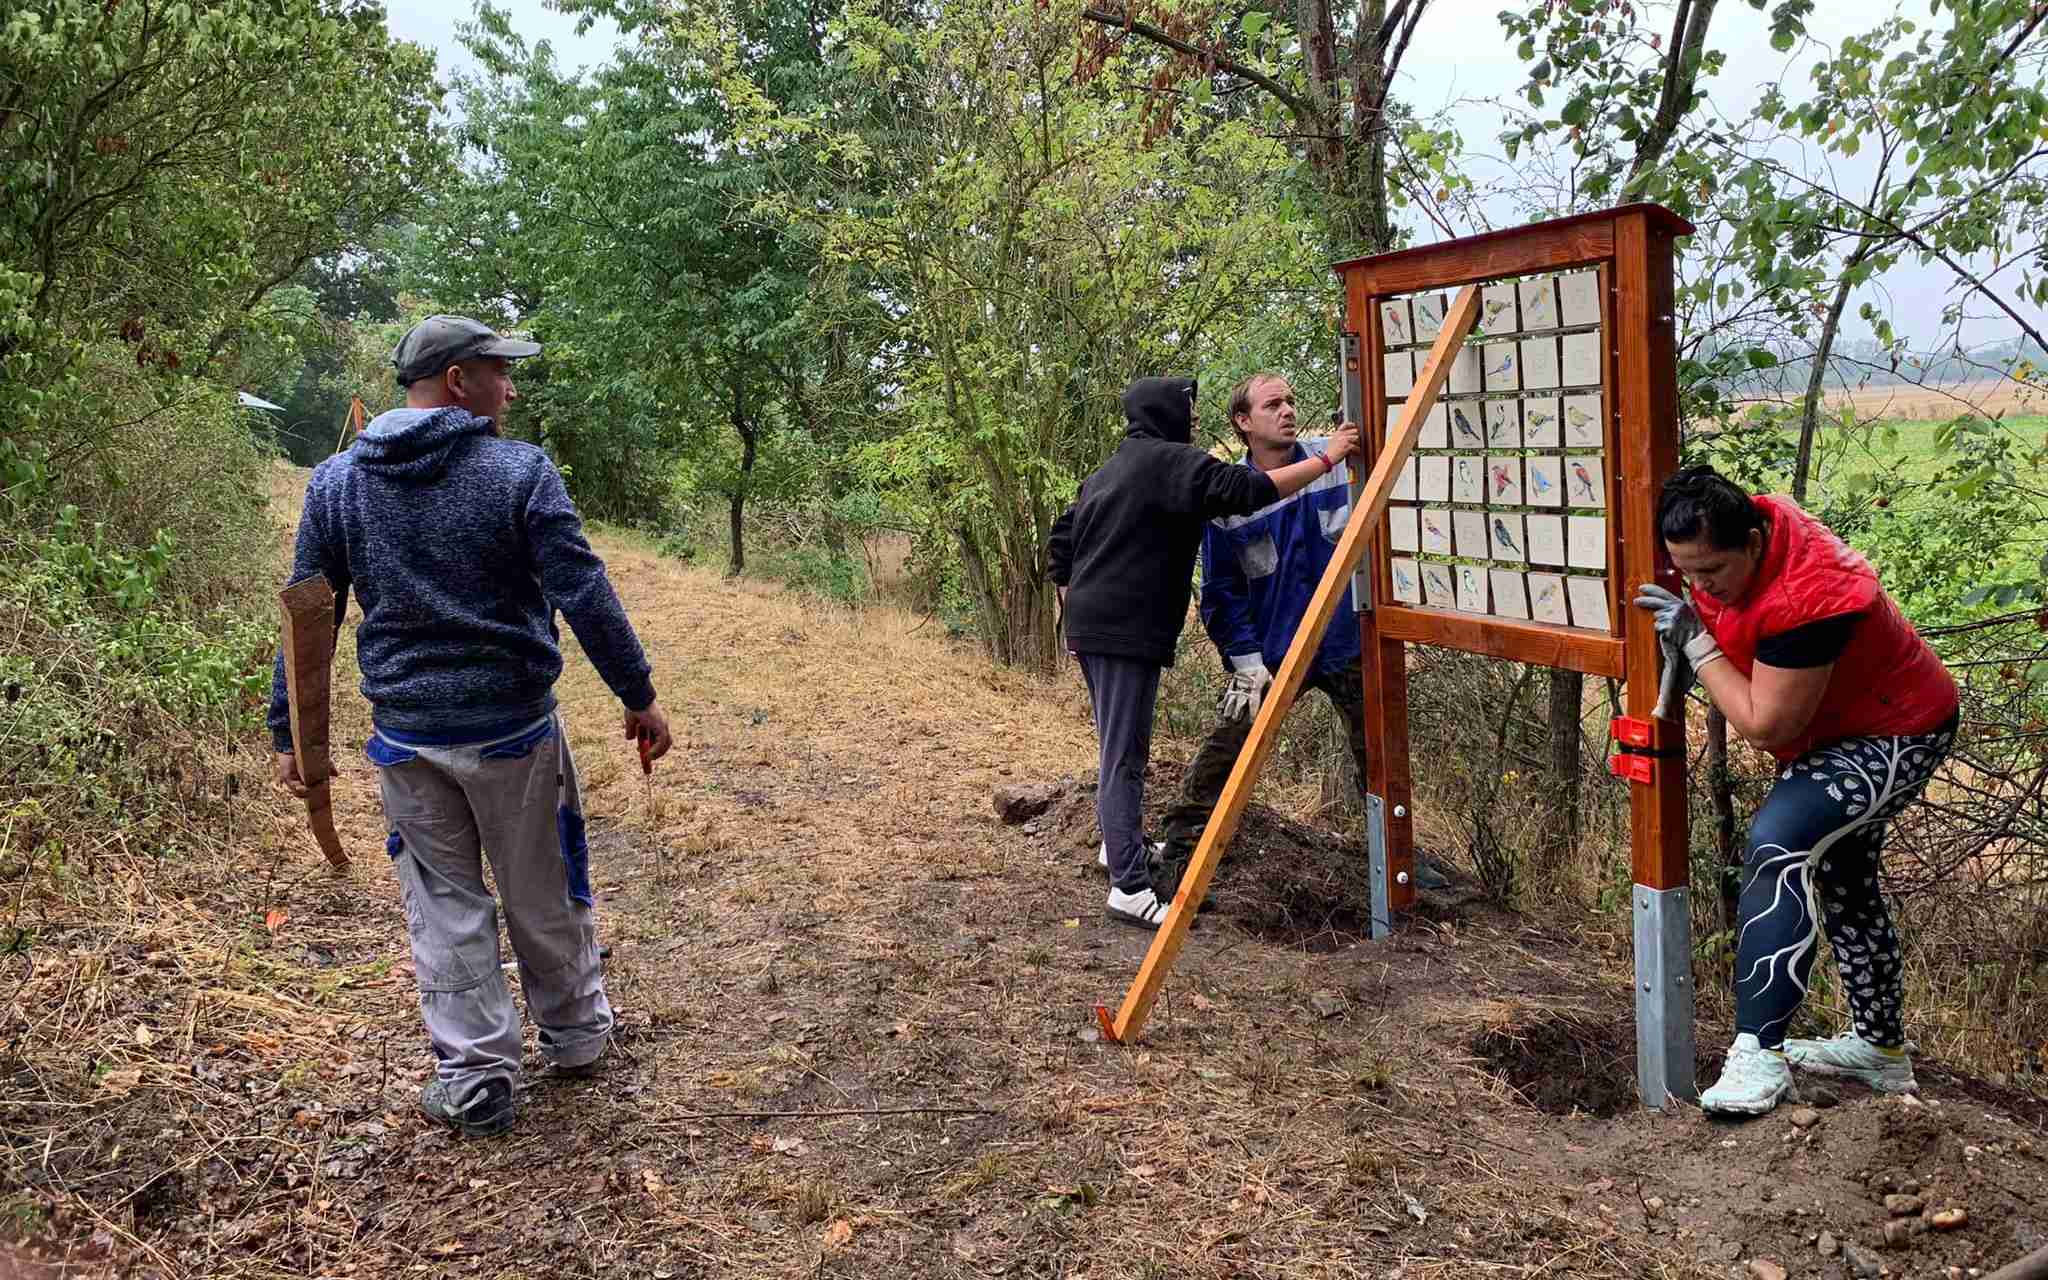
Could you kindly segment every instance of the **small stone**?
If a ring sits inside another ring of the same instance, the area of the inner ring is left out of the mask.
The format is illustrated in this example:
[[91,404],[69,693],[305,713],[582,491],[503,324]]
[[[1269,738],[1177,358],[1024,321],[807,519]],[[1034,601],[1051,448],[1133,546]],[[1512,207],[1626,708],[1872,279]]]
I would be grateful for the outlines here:
[[1309,997],[1310,1006],[1319,1017],[1326,1018],[1336,1017],[1343,1013],[1345,1006],[1341,998],[1328,991],[1317,991]]
[[1919,1196],[1911,1194],[1892,1194],[1885,1197],[1883,1203],[1886,1210],[1892,1217],[1904,1217],[1920,1214],[1924,1208],[1924,1202]]
[[1058,797],[1059,787],[1049,784],[1015,784],[996,787],[992,793],[995,811],[1004,823],[1014,825],[1024,823],[1045,813]]
[[1788,1280],[1788,1273],[1785,1267],[1772,1260],[1764,1258],[1750,1259],[1747,1267],[1748,1273],[1757,1280]]
[[1945,1273],[1946,1280],[1966,1280],[1966,1274],[1963,1268],[1959,1266],[1950,1266]]
[[1925,1223],[1918,1217],[1892,1218],[1883,1225],[1883,1237],[1886,1244],[1891,1247],[1901,1247],[1912,1238],[1925,1230]]
[[1883,1272],[1882,1264],[1871,1254],[1856,1244],[1845,1242],[1843,1246],[1843,1256],[1853,1273],[1864,1280],[1873,1280]]
[[1802,1130],[1810,1129],[1820,1122],[1821,1117],[1818,1111],[1810,1107],[1803,1107],[1793,1111],[1789,1118],[1792,1125],[1796,1128]]
[[1917,1179],[1905,1178],[1899,1185],[1900,1192],[1910,1195],[1919,1195],[1922,1189],[1921,1183]]
[[1951,1207],[1933,1213],[1927,1218],[1930,1224],[1936,1231],[1950,1231],[1957,1230],[1967,1225],[1969,1221],[1967,1211],[1960,1207]]
[[1966,1160],[1972,1160],[1977,1158],[1984,1154],[1982,1147],[1971,1145],[1967,1145],[1962,1148],[1962,1154]]
[[1745,1250],[1744,1245],[1739,1241],[1727,1240],[1719,1243],[1717,1251],[1719,1257],[1728,1262],[1735,1262],[1740,1260]]
[[1648,1216],[1655,1216],[1661,1213],[1665,1207],[1665,1202],[1659,1197],[1651,1197],[1644,1201],[1644,1208]]
[[1912,1093],[1899,1094],[1901,1105],[1910,1108],[1921,1108],[1926,1106],[1917,1095]]
[[1825,1257],[1832,1257],[1840,1252],[1840,1244],[1831,1232],[1825,1230],[1820,1233],[1817,1243],[1818,1252]]

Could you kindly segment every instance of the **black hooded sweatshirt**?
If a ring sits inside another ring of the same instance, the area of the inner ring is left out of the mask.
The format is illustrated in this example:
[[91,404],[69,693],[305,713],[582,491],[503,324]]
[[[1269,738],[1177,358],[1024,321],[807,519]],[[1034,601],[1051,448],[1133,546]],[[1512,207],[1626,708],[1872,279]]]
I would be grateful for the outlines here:
[[1067,644],[1075,652],[1121,656],[1169,667],[1188,612],[1194,566],[1205,522],[1213,517],[1248,514],[1279,500],[1272,479],[1253,469],[1227,464],[1192,445],[1194,380],[1185,378],[1149,378],[1132,382],[1121,399],[1127,420],[1126,438],[1109,460],[1082,483],[1074,503],[1054,524],[1050,538],[1050,572],[1055,583],[1068,588],[1065,610]]

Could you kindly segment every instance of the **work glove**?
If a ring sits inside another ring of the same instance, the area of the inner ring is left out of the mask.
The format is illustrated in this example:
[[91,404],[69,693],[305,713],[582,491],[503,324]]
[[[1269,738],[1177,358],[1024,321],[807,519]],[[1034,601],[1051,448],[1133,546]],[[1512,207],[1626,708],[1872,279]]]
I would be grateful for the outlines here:
[[1684,696],[1691,686],[1699,667],[1723,656],[1711,633],[1705,628],[1692,606],[1678,595],[1651,583],[1640,586],[1633,604],[1652,613],[1665,664],[1654,714],[1665,720],[1682,720]]
[[1269,671],[1262,662],[1254,662],[1249,666],[1233,671],[1220,703],[1220,715],[1225,722],[1236,722],[1249,719],[1255,715],[1273,678]]

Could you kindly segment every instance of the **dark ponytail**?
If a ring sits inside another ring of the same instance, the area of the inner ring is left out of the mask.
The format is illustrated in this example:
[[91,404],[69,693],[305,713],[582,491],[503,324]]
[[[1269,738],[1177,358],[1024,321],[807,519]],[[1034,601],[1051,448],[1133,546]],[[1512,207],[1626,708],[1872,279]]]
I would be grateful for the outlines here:
[[1688,543],[1705,539],[1715,550],[1735,550],[1746,546],[1751,531],[1768,531],[1768,522],[1747,493],[1707,465],[1684,468],[1670,477],[1663,487],[1659,503],[1658,522],[1660,535],[1666,542]]

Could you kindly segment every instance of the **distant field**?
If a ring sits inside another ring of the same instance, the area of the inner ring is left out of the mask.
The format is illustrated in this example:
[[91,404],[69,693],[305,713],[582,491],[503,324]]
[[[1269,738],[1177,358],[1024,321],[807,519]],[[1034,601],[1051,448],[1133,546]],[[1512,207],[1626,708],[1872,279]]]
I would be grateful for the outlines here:
[[1969,411],[1997,417],[2048,412],[2048,392],[2015,384],[2008,379],[1933,387],[1900,386],[1868,388],[1851,392],[1837,392],[1826,397],[1829,405],[1854,404],[1858,417],[1913,421],[1944,420]]

